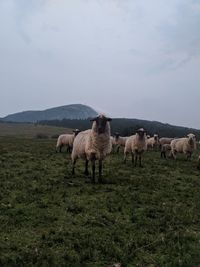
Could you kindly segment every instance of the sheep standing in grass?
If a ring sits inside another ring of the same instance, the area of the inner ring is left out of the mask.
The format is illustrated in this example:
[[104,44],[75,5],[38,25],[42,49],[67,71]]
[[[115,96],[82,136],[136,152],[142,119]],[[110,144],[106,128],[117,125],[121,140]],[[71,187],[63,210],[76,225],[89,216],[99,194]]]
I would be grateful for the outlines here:
[[74,142],[72,153],[71,157],[73,166],[72,169],[72,174],[76,173],[75,172],[75,165],[78,158],[81,158],[85,160],[85,174],[88,175],[88,164],[91,160],[92,168],[92,181],[95,182],[95,161],[98,160],[99,162],[99,182],[103,181],[102,180],[102,162],[106,155],[111,152],[112,146],[110,136],[110,123],[111,119],[103,115],[100,115],[91,120],[93,122],[92,129],[87,130],[80,133],[76,138]]
[[159,139],[159,142],[160,150],[164,144],[169,144],[170,145],[172,140],[175,138],[173,138],[163,137]]
[[184,153],[187,157],[187,159],[191,159],[192,154],[193,152],[196,148],[196,139],[194,134],[191,133],[187,135],[188,136],[184,138],[180,138],[172,140],[171,145],[171,150],[173,158],[176,159],[176,154],[179,153]]
[[157,146],[158,148],[159,142],[159,138],[158,134],[154,134],[154,136],[147,139],[147,148],[150,150],[152,150],[156,148]]
[[161,147],[161,158],[166,158],[168,155],[168,158],[171,153],[169,152],[171,152],[171,148],[170,144],[163,144]]
[[73,134],[63,134],[58,137],[56,147],[56,153],[59,150],[60,153],[62,151],[62,147],[66,146],[67,148],[67,152],[69,152],[70,153],[72,149],[74,140],[76,136],[77,136],[80,131],[77,129],[73,131]]
[[136,167],[137,163],[137,162],[139,158],[139,166],[142,167],[142,155],[147,149],[147,142],[146,131],[142,128],[141,128],[137,130],[135,135],[130,136],[127,140],[124,151],[124,163],[126,163],[126,160],[127,154],[131,152],[132,156],[132,162]]
[[124,137],[120,136],[120,134],[119,133],[115,133],[115,135],[114,139],[115,145],[117,148],[116,152],[119,153],[120,146],[121,147],[125,147],[125,143],[126,143],[128,137]]

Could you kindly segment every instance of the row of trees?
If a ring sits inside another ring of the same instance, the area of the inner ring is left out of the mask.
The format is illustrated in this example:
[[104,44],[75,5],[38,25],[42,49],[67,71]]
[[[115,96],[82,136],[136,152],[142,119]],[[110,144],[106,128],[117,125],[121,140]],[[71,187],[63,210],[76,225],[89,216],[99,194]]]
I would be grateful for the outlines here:
[[[195,134],[196,134],[197,138],[200,139],[200,130],[189,128],[177,126],[175,126],[154,121],[141,120],[135,119],[125,119],[122,118],[118,119],[113,119],[111,123],[111,127],[112,133],[118,132],[123,136],[128,136],[134,134],[137,129],[142,127],[147,130],[148,134],[153,135],[153,134],[158,132],[159,136],[178,137],[182,137],[186,135],[191,132]],[[78,120],[63,119],[63,120],[40,121],[38,124],[45,125],[63,127],[84,130],[91,128],[91,123],[89,119],[85,120],[78,119]]]

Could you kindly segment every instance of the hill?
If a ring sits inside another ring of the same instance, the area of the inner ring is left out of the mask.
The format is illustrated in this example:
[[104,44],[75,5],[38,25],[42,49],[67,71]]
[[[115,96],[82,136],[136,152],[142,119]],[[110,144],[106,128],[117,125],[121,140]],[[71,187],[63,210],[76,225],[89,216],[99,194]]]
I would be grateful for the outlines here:
[[[157,132],[160,136],[177,137],[181,137],[186,135],[191,132],[195,134],[196,134],[197,138],[200,139],[200,130],[184,127],[167,124],[155,121],[152,121],[136,119],[117,118],[112,120],[111,125],[112,134],[115,132],[119,132],[122,136],[126,136],[131,135],[139,128],[143,127],[147,130],[148,134],[152,135]],[[39,124],[44,125],[48,125],[61,127],[74,128],[79,128],[80,130],[84,130],[90,128],[92,123],[88,120],[69,120],[65,119],[63,120],[43,121],[39,122]]]
[[66,118],[67,119],[86,119],[97,115],[97,113],[95,110],[88,106],[80,104],[73,104],[71,105],[67,105],[48,109],[41,111],[25,111],[9,115],[1,119],[4,121],[11,122],[32,122],[32,123],[43,120],[61,120]]

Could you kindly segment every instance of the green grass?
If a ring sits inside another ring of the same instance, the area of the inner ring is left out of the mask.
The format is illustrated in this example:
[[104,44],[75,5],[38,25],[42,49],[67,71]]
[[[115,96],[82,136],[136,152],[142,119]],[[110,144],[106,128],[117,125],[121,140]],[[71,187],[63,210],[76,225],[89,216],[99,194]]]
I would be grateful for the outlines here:
[[180,156],[177,161],[160,159],[159,152],[149,152],[144,155],[144,168],[134,168],[129,160],[125,166],[122,162],[123,154],[109,156],[104,165],[104,171],[103,184],[92,184],[83,175],[83,162],[79,161],[77,165],[77,174],[72,178],[70,158],[66,153],[55,154],[55,141],[49,140],[38,140],[14,138],[0,138],[0,266],[85,266],[89,267],[100,266],[108,266],[117,263],[127,267],[136,266],[200,266],[200,173],[196,168],[197,151],[191,162],[184,161],[184,157]]
[[52,126],[40,125],[29,123],[0,123],[0,137],[13,136],[31,138],[36,136],[39,134],[45,135],[48,137],[50,137],[54,135],[57,135],[65,133],[71,133],[72,131],[72,129],[65,128]]

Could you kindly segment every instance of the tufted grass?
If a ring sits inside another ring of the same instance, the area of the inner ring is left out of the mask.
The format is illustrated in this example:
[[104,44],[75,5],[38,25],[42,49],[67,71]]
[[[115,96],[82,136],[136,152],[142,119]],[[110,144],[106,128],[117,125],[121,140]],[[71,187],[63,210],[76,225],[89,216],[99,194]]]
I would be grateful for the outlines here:
[[80,160],[77,165],[77,174],[72,178],[70,158],[66,153],[55,153],[55,141],[49,140],[37,140],[0,137],[0,259],[0,266],[85,266],[89,267],[100,266],[111,266],[115,263],[130,267],[135,266],[200,266],[200,173],[196,168],[197,151],[193,157],[192,162],[185,161],[184,157],[180,156],[177,161],[160,159],[159,152],[147,152],[144,159],[144,168],[134,168],[129,160],[125,166],[122,162],[123,154],[109,156],[104,165],[104,171],[103,184],[91,184],[90,179],[83,177],[83,164]]

